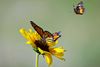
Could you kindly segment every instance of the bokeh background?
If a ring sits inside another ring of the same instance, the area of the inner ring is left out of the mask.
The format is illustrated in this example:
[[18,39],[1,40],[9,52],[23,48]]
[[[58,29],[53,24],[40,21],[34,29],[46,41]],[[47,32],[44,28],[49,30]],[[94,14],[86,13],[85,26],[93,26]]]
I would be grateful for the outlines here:
[[[65,56],[66,61],[64,62],[58,59],[53,56],[53,63],[52,67],[62,67],[60,66],[67,67],[100,67],[100,0],[82,0],[84,1],[85,11],[84,15],[76,15],[73,10],[73,4],[76,4],[81,1],[79,0],[0,0],[0,67],[35,67],[35,52],[33,51],[31,46],[25,44],[26,40],[23,38],[19,32],[20,27],[21,28],[24,28],[28,30],[30,28],[32,28],[29,22],[31,20],[38,24],[40,26],[44,29],[49,31],[53,33],[53,32],[60,31],[62,32],[62,36],[59,40],[59,44],[57,46],[63,45],[67,52],[65,52]],[[39,59],[39,67],[47,67],[47,65],[43,57],[41,55]]]

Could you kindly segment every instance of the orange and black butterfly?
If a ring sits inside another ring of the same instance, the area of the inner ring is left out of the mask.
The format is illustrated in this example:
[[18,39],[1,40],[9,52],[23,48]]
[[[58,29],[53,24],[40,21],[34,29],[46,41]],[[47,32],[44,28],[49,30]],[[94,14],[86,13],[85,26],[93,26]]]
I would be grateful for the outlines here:
[[32,21],[30,21],[30,22],[32,26],[40,36],[44,39],[45,37],[45,39],[48,38],[48,37],[53,39],[53,41],[56,41],[60,36],[61,38],[60,32],[56,32],[52,34],[48,31],[45,31],[39,26]]
[[84,6],[83,5],[83,1],[81,1],[75,6],[74,7],[74,12],[79,15],[83,15],[83,14],[85,10]]

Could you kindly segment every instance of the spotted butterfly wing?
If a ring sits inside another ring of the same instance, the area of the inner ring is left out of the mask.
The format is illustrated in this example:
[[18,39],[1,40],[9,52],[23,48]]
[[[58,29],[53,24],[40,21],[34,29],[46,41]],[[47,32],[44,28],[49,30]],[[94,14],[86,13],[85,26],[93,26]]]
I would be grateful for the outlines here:
[[30,22],[32,26],[42,38],[53,37],[53,36],[49,31],[45,31],[39,26],[32,21],[30,21]]
[[79,2],[75,7],[74,5],[74,11],[76,14],[83,15],[85,9],[83,5],[83,1]]

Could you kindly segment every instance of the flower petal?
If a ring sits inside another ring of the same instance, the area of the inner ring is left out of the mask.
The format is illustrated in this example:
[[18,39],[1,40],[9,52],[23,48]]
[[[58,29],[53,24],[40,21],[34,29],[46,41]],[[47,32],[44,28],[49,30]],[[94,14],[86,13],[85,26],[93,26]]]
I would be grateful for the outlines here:
[[19,30],[20,32],[23,36],[24,37],[27,39],[27,34],[26,30],[22,28],[22,29]]
[[32,46],[34,48],[36,48],[36,46],[33,42],[29,41],[27,41],[26,44],[28,44]]
[[23,36],[24,37],[28,40],[34,43],[36,39],[37,40],[40,40],[41,39],[40,35],[36,32],[32,32],[32,30],[30,28],[28,32],[26,30],[22,28],[22,29],[19,30],[20,32]]
[[50,50],[50,54],[51,53],[58,58],[62,60],[66,60],[65,59],[61,57],[64,56],[65,49],[64,51],[63,47],[58,47],[56,48],[52,48],[48,49]]
[[28,40],[32,41],[32,36],[31,38],[29,31],[28,33],[25,29],[21,28],[23,29],[20,29],[20,32],[23,36],[24,37]]
[[41,36],[36,32],[34,32],[36,40],[40,40],[41,38]]
[[26,31],[26,30],[22,28],[19,30],[23,37],[25,37],[28,41],[25,43],[28,44],[32,45],[33,49],[34,48],[37,46],[33,43],[37,40],[40,40],[41,38],[39,34],[36,33],[38,32],[32,32],[32,29],[29,29],[29,31]]
[[46,61],[49,66],[52,64],[52,57],[50,53],[45,53],[45,55],[44,56]]

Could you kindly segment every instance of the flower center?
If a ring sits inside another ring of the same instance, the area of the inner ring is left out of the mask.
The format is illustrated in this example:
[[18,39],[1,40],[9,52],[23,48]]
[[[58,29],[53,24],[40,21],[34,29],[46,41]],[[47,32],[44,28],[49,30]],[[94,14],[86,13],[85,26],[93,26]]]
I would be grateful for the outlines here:
[[40,48],[45,51],[48,51],[49,53],[49,47],[45,41],[43,40],[36,40],[35,42],[36,46]]

